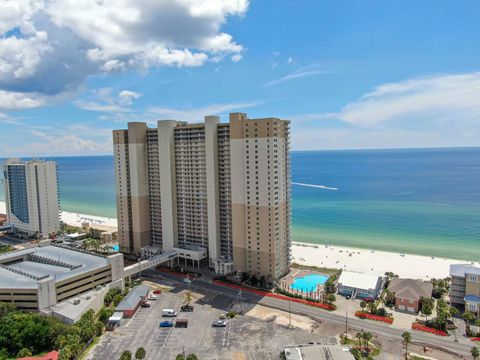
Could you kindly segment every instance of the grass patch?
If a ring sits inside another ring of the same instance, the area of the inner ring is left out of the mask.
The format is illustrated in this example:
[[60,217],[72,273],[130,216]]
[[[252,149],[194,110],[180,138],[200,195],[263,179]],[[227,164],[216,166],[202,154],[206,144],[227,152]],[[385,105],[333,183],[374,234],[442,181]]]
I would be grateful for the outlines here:
[[[360,359],[371,359],[381,354],[381,349],[371,342],[368,343],[370,349],[370,353],[368,357],[363,357]],[[358,348],[359,343],[357,339],[353,339],[350,338],[346,339],[342,339],[342,344],[346,345],[350,345],[353,347]],[[362,344],[364,343],[362,340]]]
[[308,270],[320,272],[326,274],[332,275],[334,274],[339,275],[341,271],[341,269],[333,268],[320,267],[303,265],[297,263],[293,263],[290,265],[292,269],[293,268],[294,268],[302,270]]

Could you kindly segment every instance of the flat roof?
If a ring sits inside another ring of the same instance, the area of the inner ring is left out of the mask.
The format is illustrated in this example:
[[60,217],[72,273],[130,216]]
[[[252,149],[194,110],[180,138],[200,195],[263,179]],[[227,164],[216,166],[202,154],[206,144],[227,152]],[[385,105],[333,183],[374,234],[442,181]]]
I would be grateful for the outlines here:
[[360,289],[376,289],[379,277],[381,276],[348,271],[347,270],[343,270],[338,281],[338,283],[344,286]]
[[480,267],[478,267],[468,264],[453,264],[451,265],[450,266],[450,276],[463,277],[465,277],[465,274],[473,274],[480,275]]
[[89,272],[108,265],[108,261],[106,257],[69,248],[57,246],[49,245],[47,246],[41,246],[10,252],[0,255],[0,288],[37,288],[38,277],[44,277],[53,276],[56,282],[81,274]]
[[353,360],[354,356],[350,353],[348,349],[337,345],[335,346],[329,345],[307,344],[308,345],[289,346],[283,347],[286,352],[286,356],[287,360]]

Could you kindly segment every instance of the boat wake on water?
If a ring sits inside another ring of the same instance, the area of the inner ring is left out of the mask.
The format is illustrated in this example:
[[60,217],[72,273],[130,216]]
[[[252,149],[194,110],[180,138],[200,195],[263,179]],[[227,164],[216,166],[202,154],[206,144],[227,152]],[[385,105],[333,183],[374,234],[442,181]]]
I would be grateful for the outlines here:
[[318,188],[322,189],[327,190],[337,191],[338,189],[339,188],[324,186],[325,185],[308,184],[295,182],[291,182],[292,185],[302,186],[307,187]]

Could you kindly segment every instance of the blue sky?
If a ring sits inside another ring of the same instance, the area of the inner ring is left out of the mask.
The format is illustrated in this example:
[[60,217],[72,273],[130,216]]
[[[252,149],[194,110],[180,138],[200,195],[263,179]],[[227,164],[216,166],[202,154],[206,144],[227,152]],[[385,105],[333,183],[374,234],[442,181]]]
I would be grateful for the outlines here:
[[374,148],[480,146],[480,29],[478,25],[479,1],[314,0],[256,0],[189,0],[141,1],[125,0],[97,2],[93,0],[21,0],[17,2],[0,2],[0,100],[0,156],[82,155],[111,153],[111,129],[125,128],[127,121],[146,121],[152,124],[158,119],[201,121],[204,115],[219,114],[226,120],[229,112],[243,111],[253,118],[273,116],[292,120],[292,146],[293,150]]

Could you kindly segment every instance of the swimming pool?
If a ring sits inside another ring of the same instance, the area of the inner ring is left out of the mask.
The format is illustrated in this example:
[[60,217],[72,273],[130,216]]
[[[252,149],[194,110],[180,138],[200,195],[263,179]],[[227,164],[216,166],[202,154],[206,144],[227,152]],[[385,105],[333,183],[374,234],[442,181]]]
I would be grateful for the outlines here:
[[307,292],[315,291],[317,289],[317,285],[322,285],[328,280],[328,276],[316,274],[311,274],[300,278],[296,278],[292,284],[291,283],[291,288],[298,291]]

